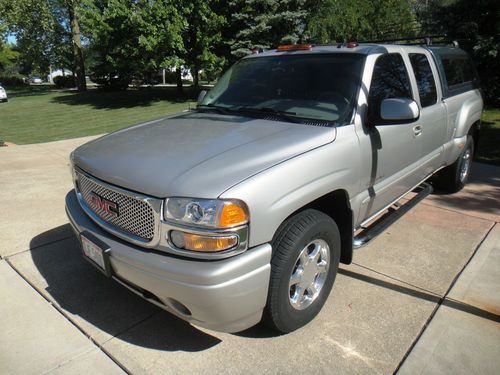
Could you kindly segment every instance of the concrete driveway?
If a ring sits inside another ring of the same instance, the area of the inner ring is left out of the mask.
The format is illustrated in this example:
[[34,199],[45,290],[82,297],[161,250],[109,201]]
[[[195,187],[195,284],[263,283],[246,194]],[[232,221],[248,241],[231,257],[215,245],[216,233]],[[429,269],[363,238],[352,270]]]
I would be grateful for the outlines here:
[[279,336],[259,326],[238,334],[224,334],[196,328],[151,305],[104,276],[82,259],[78,243],[67,223],[64,211],[64,198],[71,185],[67,159],[70,151],[91,138],[64,141],[0,149],[0,373],[205,373],[289,373],[293,372],[342,373],[477,373],[497,373],[500,363],[500,168],[475,164],[473,180],[463,192],[453,196],[433,194],[367,247],[357,251],[352,265],[342,267],[329,300],[318,317],[306,327],[288,335]]

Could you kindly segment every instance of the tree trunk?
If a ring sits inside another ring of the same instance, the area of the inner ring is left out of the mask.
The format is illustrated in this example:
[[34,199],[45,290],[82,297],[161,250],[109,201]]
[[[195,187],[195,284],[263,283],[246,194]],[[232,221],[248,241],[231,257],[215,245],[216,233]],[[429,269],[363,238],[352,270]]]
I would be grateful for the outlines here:
[[87,87],[86,88],[85,68],[82,50],[81,45],[81,38],[78,20],[76,15],[73,1],[71,1],[68,8],[69,13],[70,23],[72,38],[72,45],[74,62],[76,77],[77,87],[78,91],[86,91]]
[[196,66],[194,66],[192,74],[193,76],[193,83],[194,87],[199,87],[199,68]]
[[183,89],[182,76],[182,72],[180,67],[177,67],[176,70],[177,89],[178,96],[179,95],[183,95]]

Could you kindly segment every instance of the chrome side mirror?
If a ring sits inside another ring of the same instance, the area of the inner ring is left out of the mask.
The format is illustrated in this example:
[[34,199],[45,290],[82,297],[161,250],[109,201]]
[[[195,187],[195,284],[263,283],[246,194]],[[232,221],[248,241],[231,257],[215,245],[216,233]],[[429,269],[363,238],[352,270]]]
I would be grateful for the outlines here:
[[201,105],[201,104],[207,93],[207,91],[206,90],[202,90],[199,94],[197,100],[197,104],[200,105]]
[[411,122],[417,120],[419,117],[420,113],[418,105],[414,100],[405,98],[390,98],[388,99],[384,99],[381,104],[380,115],[382,120],[394,122],[400,121],[403,122]]

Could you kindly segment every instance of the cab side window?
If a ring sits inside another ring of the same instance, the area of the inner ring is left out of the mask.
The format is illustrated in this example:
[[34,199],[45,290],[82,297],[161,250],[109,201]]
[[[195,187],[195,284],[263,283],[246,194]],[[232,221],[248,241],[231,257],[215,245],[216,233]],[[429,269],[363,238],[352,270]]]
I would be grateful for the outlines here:
[[445,56],[442,60],[446,78],[448,86],[451,88],[466,83],[471,82],[475,79],[471,61],[465,56]]
[[411,86],[407,70],[402,57],[399,53],[391,53],[380,56],[377,60],[375,64],[371,82],[368,100],[368,121],[373,124],[381,121],[380,114],[380,109],[381,103],[384,99],[393,98],[404,98],[413,99],[411,91]]
[[409,54],[410,61],[414,72],[417,83],[420,98],[421,106],[424,107],[430,106],[436,103],[437,99],[437,95],[436,86],[434,78],[431,67],[426,55],[418,53]]

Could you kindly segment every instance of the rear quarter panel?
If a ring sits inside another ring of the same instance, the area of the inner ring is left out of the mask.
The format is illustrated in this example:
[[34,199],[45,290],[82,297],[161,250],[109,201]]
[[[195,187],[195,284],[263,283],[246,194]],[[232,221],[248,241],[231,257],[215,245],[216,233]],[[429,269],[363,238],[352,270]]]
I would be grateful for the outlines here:
[[452,164],[457,158],[461,150],[457,148],[455,140],[467,136],[472,125],[480,121],[483,109],[483,102],[481,94],[479,90],[475,89],[447,98],[443,100],[447,109],[447,140],[445,160],[446,165]]

